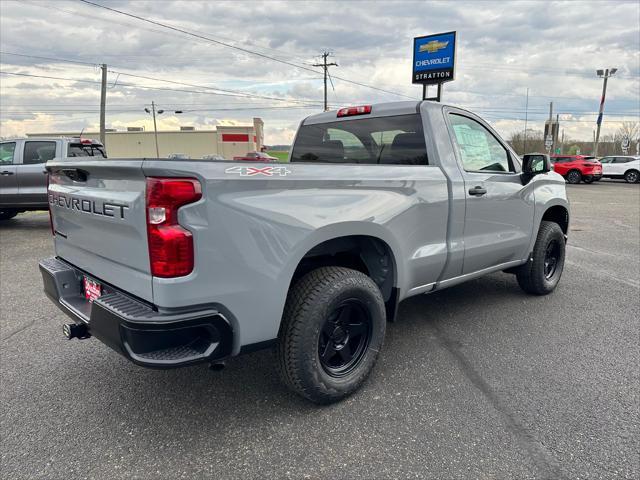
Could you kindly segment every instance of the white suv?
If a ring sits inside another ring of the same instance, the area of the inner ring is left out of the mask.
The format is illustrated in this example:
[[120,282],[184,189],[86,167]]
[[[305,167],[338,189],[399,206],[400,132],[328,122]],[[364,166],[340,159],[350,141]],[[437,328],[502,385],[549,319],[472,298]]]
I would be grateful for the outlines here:
[[602,176],[606,178],[624,178],[629,183],[636,183],[640,182],[640,156],[608,156],[601,159],[602,167]]

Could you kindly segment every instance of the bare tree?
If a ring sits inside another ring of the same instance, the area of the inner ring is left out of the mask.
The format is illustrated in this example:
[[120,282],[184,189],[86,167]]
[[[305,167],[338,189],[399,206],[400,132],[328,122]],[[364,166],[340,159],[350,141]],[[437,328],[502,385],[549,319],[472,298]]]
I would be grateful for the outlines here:
[[631,142],[637,141],[640,131],[640,123],[631,121],[624,121],[620,127],[617,131],[615,135],[615,141],[619,142],[624,136],[627,136]]

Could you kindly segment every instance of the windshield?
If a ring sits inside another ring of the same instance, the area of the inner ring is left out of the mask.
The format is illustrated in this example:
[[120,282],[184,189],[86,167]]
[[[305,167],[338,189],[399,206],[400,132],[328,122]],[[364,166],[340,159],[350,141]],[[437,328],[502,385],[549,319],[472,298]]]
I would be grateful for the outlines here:
[[103,147],[101,145],[93,144],[69,143],[67,155],[69,157],[77,157],[96,156],[100,157],[105,158],[107,157]]
[[300,126],[291,156],[291,162],[339,163],[424,165],[428,163],[424,136],[421,119],[418,114],[348,120]]

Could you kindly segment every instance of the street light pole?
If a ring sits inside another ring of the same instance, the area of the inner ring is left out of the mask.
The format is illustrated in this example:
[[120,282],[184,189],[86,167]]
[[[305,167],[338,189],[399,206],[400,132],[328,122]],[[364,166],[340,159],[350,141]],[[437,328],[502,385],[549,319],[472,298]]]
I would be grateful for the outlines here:
[[598,153],[598,149],[600,132],[603,116],[606,93],[608,78],[612,76],[617,72],[617,68],[610,68],[612,69],[601,70],[597,70],[597,75],[603,79],[604,77],[602,94],[600,102],[598,118],[597,119],[597,126],[596,135],[594,143],[593,156],[597,157]]
[[152,109],[153,115],[154,131],[155,141],[156,153],[156,157],[159,158],[159,149],[157,132],[156,115],[155,103],[152,100]]
[[[153,117],[154,131],[155,140],[156,154],[156,158],[160,158],[159,152],[158,137],[157,132],[156,113],[159,115],[163,113],[165,111],[161,109],[156,112],[155,104],[153,100],[151,104],[152,108],[151,111],[147,108],[144,109],[146,113],[151,113]],[[177,110],[176,113],[178,112]]]

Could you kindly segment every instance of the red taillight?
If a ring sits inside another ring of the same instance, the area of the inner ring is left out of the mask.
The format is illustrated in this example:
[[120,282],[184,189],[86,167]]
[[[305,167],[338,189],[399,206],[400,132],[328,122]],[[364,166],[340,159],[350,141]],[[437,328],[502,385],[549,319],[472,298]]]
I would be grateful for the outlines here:
[[361,115],[367,114],[371,113],[372,109],[372,105],[365,105],[363,106],[348,107],[340,109],[337,113],[337,117],[341,117]]
[[194,251],[192,233],[178,224],[178,209],[182,206],[199,200],[202,196],[200,183],[197,179],[177,178],[159,178],[149,177],[146,182],[147,228],[151,272],[153,276],[166,278],[184,276],[192,272],[194,265]]

